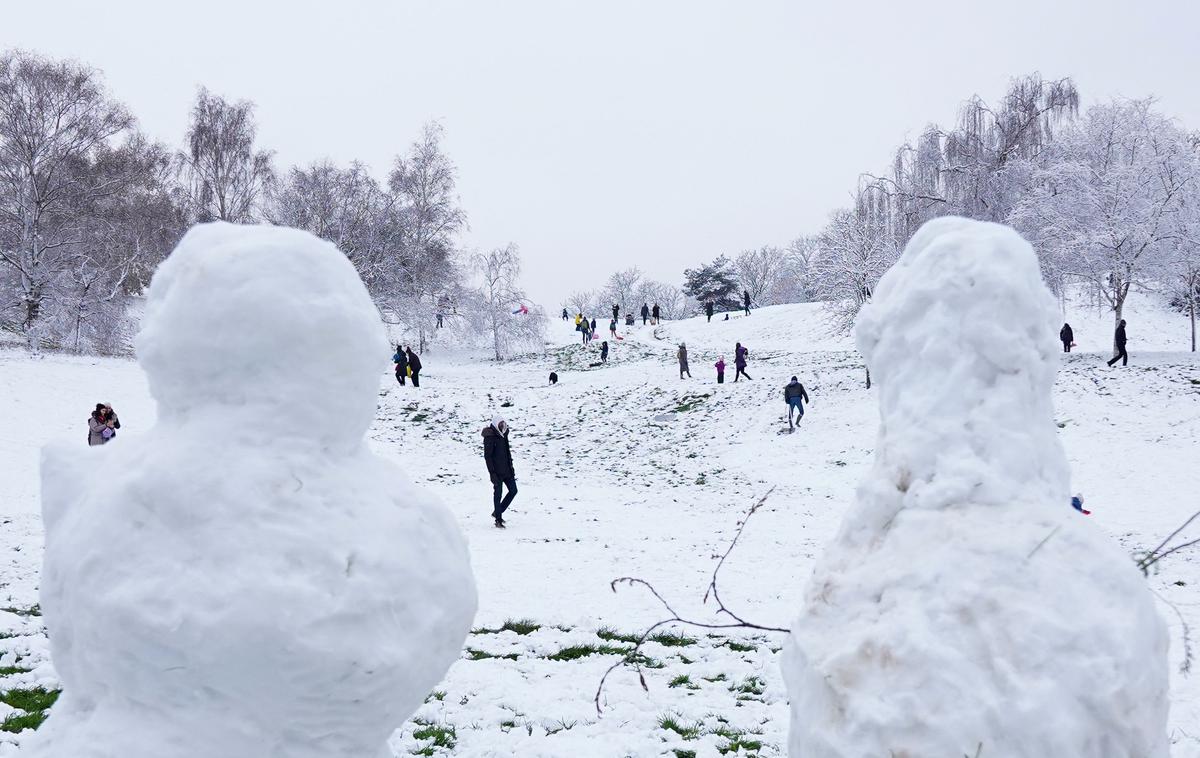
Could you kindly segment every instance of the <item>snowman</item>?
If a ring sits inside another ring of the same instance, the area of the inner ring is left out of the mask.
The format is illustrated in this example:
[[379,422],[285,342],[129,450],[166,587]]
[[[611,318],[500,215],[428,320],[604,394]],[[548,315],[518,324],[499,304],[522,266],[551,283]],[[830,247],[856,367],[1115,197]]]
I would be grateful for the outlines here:
[[192,228],[154,275],[136,349],[158,407],[158,423],[143,434],[98,448],[53,447],[44,451],[42,475],[46,545],[40,598],[63,693],[49,719],[27,745],[30,756],[85,758],[355,758],[390,755],[386,739],[419,706],[459,654],[475,612],[476,598],[466,545],[450,513],[395,466],[371,453],[363,437],[374,417],[380,377],[390,349],[377,311],[351,264],[333,245],[293,229],[212,224]]
[[1055,302],[1041,280],[1037,259],[1029,244],[1008,227],[954,218],[930,221],[913,237],[900,260],[882,279],[856,324],[857,343],[877,384],[881,419],[874,462],[842,524],[815,570],[782,661],[791,705],[790,755],[811,758],[977,756],[1166,757],[1168,708],[1167,633],[1143,578],[1112,538],[1069,507],[1069,467],[1054,422],[1051,394],[1057,366]]

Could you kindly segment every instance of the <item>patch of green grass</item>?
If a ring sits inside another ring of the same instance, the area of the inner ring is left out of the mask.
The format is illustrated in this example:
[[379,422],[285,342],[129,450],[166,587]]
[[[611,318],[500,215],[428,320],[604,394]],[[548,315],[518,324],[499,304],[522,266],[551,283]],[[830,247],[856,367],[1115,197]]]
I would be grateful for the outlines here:
[[629,648],[606,644],[602,645],[580,644],[566,647],[546,657],[547,660],[560,661],[569,661],[578,660],[593,655],[616,655],[623,656],[626,662],[652,669],[665,668],[664,664],[639,652],[634,652]]
[[669,682],[668,686],[672,688],[691,685],[690,675],[682,674],[684,675],[678,675]]
[[573,720],[573,721],[568,722],[564,719],[560,719],[556,722],[556,726],[548,727],[545,728],[547,736],[553,735],[563,731],[572,729],[578,722]]
[[635,644],[639,641],[639,637],[635,635],[621,633],[610,627],[602,627],[596,631],[596,636],[603,640],[613,642],[624,642],[630,644]]
[[0,608],[0,610],[24,617],[40,617],[42,614],[40,609],[40,605],[36,604],[28,608],[22,608],[10,607]]
[[413,732],[413,738],[420,741],[431,741],[417,750],[411,751],[415,755],[424,755],[429,756],[434,755],[438,748],[452,750],[456,745],[456,730],[454,726],[449,724],[437,724],[419,721],[418,726]]
[[726,640],[724,646],[735,652],[751,652],[757,649],[755,646],[738,642],[734,640]]
[[499,628],[488,628],[484,627],[473,629],[471,634],[497,634],[506,631],[510,631],[520,635],[528,635],[541,629],[541,625],[529,619],[506,619]]
[[425,702],[428,702],[432,700],[443,701],[447,694],[445,691],[435,690],[427,697]]
[[705,394],[685,395],[680,398],[673,412],[679,413],[689,411],[701,405],[705,400],[711,396],[711,393],[703,393]]
[[428,414],[423,413],[419,413],[411,417],[410,421],[415,423],[419,423],[424,421],[428,418]]
[[516,723],[515,720],[507,719],[500,722],[500,727],[503,729],[511,729],[516,727]]
[[647,639],[667,647],[683,647],[696,644],[697,640],[684,635],[671,632],[663,632],[651,636]]
[[691,750],[675,749],[673,752],[676,758],[696,758],[696,752]]
[[678,714],[667,714],[660,718],[659,723],[660,728],[668,731],[672,731],[679,735],[683,740],[693,740],[698,738],[703,732],[703,722],[685,723],[681,720],[683,717]]
[[512,660],[518,660],[518,656],[516,653],[500,654],[495,654],[476,649],[468,648],[466,650],[469,660],[501,659]]
[[58,698],[60,691],[38,687],[27,689],[15,689],[0,693],[0,701],[14,708],[26,712],[22,714],[11,714],[0,726],[0,730],[15,733],[27,729],[35,729],[46,719],[48,711]]
[[18,666],[7,666],[5,667],[0,667],[0,676],[7,676],[22,673],[26,673],[33,670]]
[[730,691],[746,695],[762,695],[765,690],[765,684],[761,679],[752,675],[739,684],[730,686]]
[[748,739],[743,736],[731,740],[726,744],[717,746],[717,750],[720,754],[724,755],[728,753],[741,751],[752,752],[762,751],[762,742],[758,740]]
[[715,676],[711,677],[704,677],[705,681],[712,682],[717,682],[726,681],[727,677],[724,673],[720,673]]

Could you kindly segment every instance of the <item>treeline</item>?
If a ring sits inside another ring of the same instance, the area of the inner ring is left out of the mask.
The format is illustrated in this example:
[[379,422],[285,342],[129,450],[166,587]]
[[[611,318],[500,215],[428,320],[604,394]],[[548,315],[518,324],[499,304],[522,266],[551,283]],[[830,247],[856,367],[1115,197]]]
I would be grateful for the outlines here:
[[154,269],[192,223],[211,221],[284,224],[307,230],[334,243],[352,260],[386,318],[421,346],[435,327],[437,315],[474,318],[480,326],[490,312],[510,307],[498,298],[521,295],[513,280],[520,264],[515,247],[501,248],[505,292],[468,287],[470,268],[486,273],[488,254],[465,259],[458,243],[468,221],[455,192],[456,167],[441,149],[442,127],[431,122],[380,180],[358,161],[342,167],[325,160],[277,171],[272,152],[258,144],[252,103],[230,101],[203,89],[199,90],[181,146],[164,145],[143,135],[130,111],[106,91],[100,72],[76,62],[49,59],[23,50],[0,53],[0,331],[16,336],[35,350],[46,347],[84,352],[118,353],[128,346],[133,298],[144,290]]
[[914,143],[901,146],[886,173],[863,176],[853,207],[836,210],[822,231],[797,243],[810,251],[805,283],[815,298],[830,302],[841,325],[846,327],[917,228],[932,217],[955,215],[1010,224],[1024,234],[1038,252],[1045,281],[1060,298],[1075,286],[1112,311],[1117,322],[1131,290],[1158,292],[1190,315],[1193,351],[1195,347],[1195,313],[1200,291],[1200,137],[1164,115],[1151,100],[1114,99],[1080,111],[1080,95],[1071,79],[1047,81],[1036,74],[1014,80],[1000,102],[990,105],[977,96],[965,102],[952,129],[930,124]]

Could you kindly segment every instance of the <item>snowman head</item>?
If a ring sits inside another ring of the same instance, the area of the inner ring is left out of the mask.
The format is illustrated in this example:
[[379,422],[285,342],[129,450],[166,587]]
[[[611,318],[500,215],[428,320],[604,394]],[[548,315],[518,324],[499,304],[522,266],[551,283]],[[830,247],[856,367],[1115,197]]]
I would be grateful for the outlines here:
[[878,461],[906,505],[937,508],[959,503],[1004,503],[1018,497],[1061,503],[1067,498],[1067,464],[1056,434],[1051,393],[1057,367],[1057,307],[1042,279],[1038,261],[1030,245],[1009,227],[948,216],[928,222],[912,238],[898,262],[883,276],[856,324],[856,341],[878,386],[881,421]]
[[380,374],[390,352],[379,314],[352,264],[334,245],[297,229],[216,223],[194,226],[155,273],[148,294],[143,327],[134,345],[163,419],[204,421],[207,417],[229,426],[212,430],[215,436],[243,431],[302,437],[324,444],[358,444],[374,416]]

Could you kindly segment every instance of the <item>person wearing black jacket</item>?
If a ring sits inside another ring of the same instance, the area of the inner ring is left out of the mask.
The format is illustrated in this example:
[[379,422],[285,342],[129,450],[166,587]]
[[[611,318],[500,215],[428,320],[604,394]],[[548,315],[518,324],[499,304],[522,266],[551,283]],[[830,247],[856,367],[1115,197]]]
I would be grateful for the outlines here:
[[656,302],[652,308],[652,319],[655,324],[659,323],[660,317],[660,310],[659,306]]
[[1069,323],[1065,323],[1060,331],[1060,340],[1063,345],[1064,353],[1070,353],[1074,340],[1073,331]]
[[397,344],[396,352],[393,357],[395,368],[395,375],[398,383],[404,387],[409,363],[407,354],[404,348]]
[[[485,463],[493,486],[493,516],[496,528],[506,528],[503,515],[517,494],[517,488],[508,436],[510,427],[502,417],[496,416],[490,425],[482,430]],[[501,499],[502,488],[507,488],[507,494]]]
[[804,414],[804,410],[803,403],[810,402],[805,389],[796,376],[793,376],[789,384],[785,386],[784,393],[785,401],[788,406],[788,413],[789,427],[794,430],[794,424],[792,418],[794,411],[798,411],[797,422],[801,420]]
[[711,323],[711,319],[714,314],[714,305],[712,301],[705,302],[705,312],[707,316],[707,321]]
[[1113,358],[1106,363],[1111,368],[1118,360],[1122,360],[1122,365],[1127,367],[1128,361],[1128,355],[1126,351],[1126,344],[1127,340],[1126,329],[1126,322],[1123,318],[1119,323],[1115,331],[1115,346],[1117,351]]
[[744,290],[743,297],[743,301],[745,313],[747,316],[750,315],[751,307],[751,298],[750,294],[748,290]]
[[643,322],[645,326],[649,318],[650,312],[648,304],[644,303],[641,309],[641,315]]
[[422,366],[419,356],[408,347],[405,351],[408,362],[408,367],[411,372],[412,383],[414,387],[419,387],[419,376]]
[[618,304],[615,304],[612,306],[613,320],[616,321],[619,319],[619,311],[620,309]]

